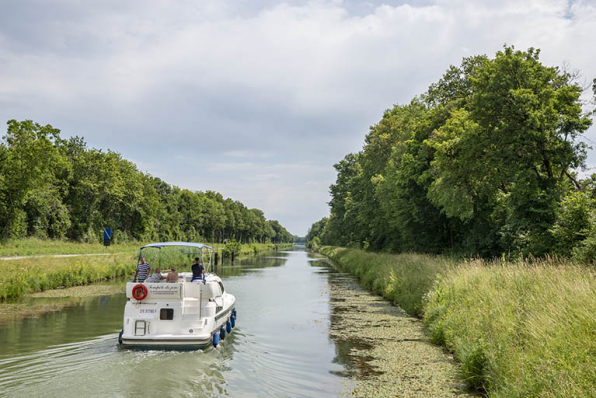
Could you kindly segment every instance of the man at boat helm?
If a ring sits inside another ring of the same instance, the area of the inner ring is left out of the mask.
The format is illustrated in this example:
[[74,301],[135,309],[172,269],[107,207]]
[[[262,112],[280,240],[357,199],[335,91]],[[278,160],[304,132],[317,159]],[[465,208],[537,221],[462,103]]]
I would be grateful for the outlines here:
[[204,280],[204,268],[200,261],[200,257],[195,257],[195,262],[191,267],[193,274],[191,281],[200,280]]

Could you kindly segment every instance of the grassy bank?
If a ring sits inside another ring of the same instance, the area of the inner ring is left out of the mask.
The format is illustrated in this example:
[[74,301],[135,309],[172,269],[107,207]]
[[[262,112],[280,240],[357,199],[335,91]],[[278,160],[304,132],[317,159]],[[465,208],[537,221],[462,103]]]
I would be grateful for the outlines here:
[[[31,255],[47,255],[47,257],[35,257],[0,261],[0,300],[19,297],[26,294],[57,288],[84,285],[104,280],[134,274],[136,267],[136,260],[141,243],[110,246],[105,256],[87,256],[60,258],[50,256],[57,254],[89,254],[106,253],[106,249],[100,245],[79,244],[69,242],[41,241],[30,239],[14,242],[9,248],[5,249],[3,244],[0,250],[0,254],[4,248],[4,253],[10,252],[13,256]],[[236,255],[243,256],[290,248],[293,245],[273,244],[257,244],[240,244],[235,249]],[[220,253],[225,245],[218,245]]]
[[329,247],[320,247],[318,251],[322,254],[334,260],[351,273],[358,277],[365,287],[397,304],[410,315],[421,316],[423,312],[423,299],[429,292],[436,280],[438,274],[444,274],[447,270],[455,268],[457,264],[454,260],[444,257],[414,254],[403,254],[399,255],[363,252],[358,250]]
[[593,270],[553,260],[529,263],[523,261],[512,263],[473,261],[456,262],[445,258],[412,254],[394,255],[366,253],[354,250],[323,247],[319,250],[359,277],[366,286],[400,305],[409,313],[422,316],[433,340],[451,350],[462,363],[460,374],[470,386],[486,391],[490,397],[559,397],[596,396],[596,294],[596,274]]
[[82,285],[123,276],[133,273],[136,268],[135,256],[131,253],[113,254],[106,256],[99,256],[59,258],[50,257],[38,258],[30,258],[0,262],[0,299],[16,298],[26,294],[62,287],[68,287]]

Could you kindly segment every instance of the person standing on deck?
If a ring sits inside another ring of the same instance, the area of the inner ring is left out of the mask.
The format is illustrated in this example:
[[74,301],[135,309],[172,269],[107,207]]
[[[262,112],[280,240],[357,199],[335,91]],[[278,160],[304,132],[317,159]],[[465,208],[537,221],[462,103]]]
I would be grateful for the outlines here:
[[200,261],[200,257],[196,257],[195,259],[195,263],[192,265],[191,269],[193,273],[192,281],[203,279],[204,281],[204,268]]
[[145,281],[145,280],[148,276],[150,271],[150,265],[146,262],[144,257],[140,257],[134,279],[141,283]]

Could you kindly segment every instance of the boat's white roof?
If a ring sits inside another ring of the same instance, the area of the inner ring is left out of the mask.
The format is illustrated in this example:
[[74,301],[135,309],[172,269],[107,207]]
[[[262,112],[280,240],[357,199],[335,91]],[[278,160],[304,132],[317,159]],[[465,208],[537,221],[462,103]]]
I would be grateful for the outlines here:
[[158,243],[153,243],[142,247],[141,249],[146,248],[158,248],[174,246],[189,247],[199,248],[200,249],[205,248],[212,249],[212,247],[200,243],[182,242],[160,242]]

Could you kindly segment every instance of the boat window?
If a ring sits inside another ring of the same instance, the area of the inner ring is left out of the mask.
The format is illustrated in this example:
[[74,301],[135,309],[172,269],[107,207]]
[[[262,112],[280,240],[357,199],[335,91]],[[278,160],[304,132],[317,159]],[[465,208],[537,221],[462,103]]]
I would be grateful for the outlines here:
[[174,310],[170,308],[162,308],[160,311],[160,319],[163,320],[173,320],[173,318]]
[[221,290],[222,295],[225,290],[224,289],[223,283],[222,282],[218,282]]

